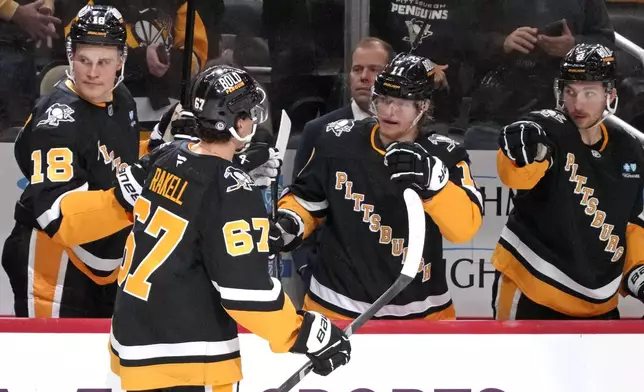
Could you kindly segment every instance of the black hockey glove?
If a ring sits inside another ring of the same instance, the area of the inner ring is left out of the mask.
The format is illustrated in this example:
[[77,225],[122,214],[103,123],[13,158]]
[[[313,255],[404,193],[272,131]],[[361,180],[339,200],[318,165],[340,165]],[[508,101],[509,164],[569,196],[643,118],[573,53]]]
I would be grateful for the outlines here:
[[310,312],[298,311],[298,314],[303,315],[303,321],[295,343],[290,351],[294,353],[306,354],[313,364],[313,372],[319,375],[327,376],[334,370],[350,361],[351,345],[344,332],[336,326],[325,316],[316,312]]
[[142,191],[142,188],[147,177],[147,172],[138,162],[122,169],[117,172],[116,183],[114,189],[114,194],[116,199],[123,208],[128,212],[132,212],[136,200]]
[[551,161],[551,148],[545,132],[540,125],[532,121],[518,121],[504,127],[499,137],[499,146],[504,155],[515,163],[519,167],[524,167],[534,162],[541,162],[545,160]]
[[295,249],[301,244],[303,239],[304,225],[300,217],[290,211],[278,210],[276,220],[276,222],[270,222],[269,237],[269,250],[271,254],[276,254],[280,252],[289,252],[294,249]]
[[277,150],[265,143],[257,142],[252,142],[241,152],[236,154],[233,159],[242,169],[250,175],[256,185],[260,187],[270,186],[271,180],[277,178],[282,161],[277,158]]
[[391,175],[391,180],[400,183],[405,186],[409,186],[416,190],[422,199],[429,199],[438,193],[446,186],[449,179],[449,172],[440,159],[432,156],[419,143],[399,142],[394,142],[388,146],[384,163],[388,168]]
[[627,276],[626,281],[627,288],[631,295],[643,302],[644,302],[644,265],[640,265],[633,268]]
[[174,140],[185,139],[190,139],[194,137],[197,124],[196,120],[193,114],[187,110],[183,110],[182,106],[177,102],[171,106],[163,115],[160,120],[155,126],[153,131],[150,137],[150,141],[148,147],[148,151],[151,151],[166,141],[163,138],[168,127],[171,126],[170,132]]

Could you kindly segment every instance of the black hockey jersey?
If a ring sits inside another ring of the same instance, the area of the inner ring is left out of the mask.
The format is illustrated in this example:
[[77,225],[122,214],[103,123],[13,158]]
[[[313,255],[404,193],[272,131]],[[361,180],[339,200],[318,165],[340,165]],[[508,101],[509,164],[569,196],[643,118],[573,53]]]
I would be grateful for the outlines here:
[[[91,103],[81,98],[75,93],[73,84],[68,80],[59,82],[52,94],[41,99],[36,105],[15,143],[15,157],[20,169],[29,182],[16,205],[15,218],[18,223],[45,232],[48,236],[40,236],[44,247],[63,247],[74,265],[97,284],[105,284],[114,282],[130,222],[125,212],[117,203],[111,190],[117,168],[134,162],[138,159],[139,137],[135,104],[127,89],[122,85],[115,89],[112,101],[101,105]],[[38,261],[30,260],[37,266]],[[41,245],[33,245],[34,250]]]
[[[394,184],[384,163],[385,152],[378,133],[379,124],[372,118],[360,121],[342,120],[327,125],[325,134],[321,136],[309,161],[279,202],[280,209],[294,212],[303,219],[306,237],[312,232],[320,220],[324,218],[319,244],[319,262],[315,264],[305,306],[321,305],[323,309],[314,308],[332,317],[355,318],[388,289],[399,275],[406,250],[408,234],[406,208],[402,194],[403,189]],[[426,231],[423,263],[415,280],[389,304],[376,314],[376,318],[420,318],[432,315],[437,318],[454,317],[451,299],[446,282],[445,265],[442,256],[442,237],[454,242],[465,242],[473,237],[481,223],[482,199],[471,174],[467,152],[451,139],[439,135],[419,136],[417,141],[432,155],[440,158],[449,169],[450,180],[445,188],[430,200],[423,202],[426,213]]]
[[111,365],[113,372],[121,377],[122,388],[126,390],[148,390],[179,385],[201,385],[214,386],[234,383],[241,379],[240,351],[236,322],[270,342],[274,352],[287,352],[294,344],[301,321],[288,297],[284,294],[279,281],[268,275],[268,246],[269,222],[260,191],[245,172],[219,157],[196,154],[190,150],[190,141],[179,141],[162,145],[141,160],[149,173],[144,189],[134,207],[135,222],[126,244],[123,262],[118,279],[119,284],[110,339]]
[[523,168],[516,167],[499,150],[498,155],[499,175],[506,186],[519,190],[514,199],[514,208],[502,233],[492,259],[494,266],[513,281],[523,293],[533,301],[570,316],[587,317],[603,314],[615,309],[618,303],[617,293],[622,282],[622,274],[630,271],[634,265],[644,263],[644,215],[642,202],[644,155],[638,142],[623,130],[601,125],[603,138],[596,146],[585,145],[576,126],[565,114],[554,110],[544,110],[531,113],[522,119],[541,124],[552,144],[553,156],[551,167],[548,162],[534,163]]

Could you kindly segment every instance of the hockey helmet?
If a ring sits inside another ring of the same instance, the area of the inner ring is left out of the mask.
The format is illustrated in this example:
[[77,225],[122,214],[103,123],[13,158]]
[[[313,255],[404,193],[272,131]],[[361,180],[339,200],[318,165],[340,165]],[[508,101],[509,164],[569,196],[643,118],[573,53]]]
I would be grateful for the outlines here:
[[613,51],[609,48],[600,44],[578,44],[571,49],[562,60],[560,66],[560,75],[554,82],[555,97],[557,101],[557,108],[563,109],[563,91],[566,84],[572,82],[595,81],[602,82],[607,94],[607,109],[615,111],[618,100],[615,100],[615,106],[611,109],[608,95],[615,88],[616,71],[615,56]]
[[[261,105],[264,98],[254,79],[244,70],[224,65],[216,65],[205,70],[197,76],[191,90],[191,110],[197,120],[198,126],[221,132],[230,132],[235,139],[247,143],[251,140],[255,132],[257,124],[266,118],[265,110]],[[237,119],[244,114],[251,118],[254,123],[252,134],[242,138],[238,135],[235,128]]]
[[396,56],[383,70],[376,78],[373,90],[373,97],[381,96],[385,96],[410,100],[429,100],[435,87],[433,76],[436,69],[434,64],[427,58],[407,53],[401,53]]
[[71,56],[74,46],[78,43],[92,45],[115,46],[125,52],[127,47],[127,31],[125,23],[122,16],[118,10],[112,6],[96,5],[87,5],[80,10],[78,14],[71,23],[69,31],[66,38],[68,44],[67,51],[67,55]]

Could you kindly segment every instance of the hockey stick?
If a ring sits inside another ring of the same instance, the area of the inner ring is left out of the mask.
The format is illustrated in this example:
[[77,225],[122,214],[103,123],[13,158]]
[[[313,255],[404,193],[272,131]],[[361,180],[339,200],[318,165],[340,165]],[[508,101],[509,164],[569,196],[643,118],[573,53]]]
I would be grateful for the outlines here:
[[[401,273],[391,287],[383,294],[363,313],[359,316],[344,330],[348,338],[377,313],[381,308],[387,304],[403,290],[414,278],[417,274],[422,257],[424,245],[425,231],[425,216],[422,201],[415,191],[407,188],[404,192],[404,198],[407,210],[409,233],[409,243],[407,252]],[[312,369],[312,363],[310,360],[280,386],[276,392],[288,392],[304,378]]]
[[185,31],[185,37],[183,49],[184,50],[181,86],[180,102],[185,108],[190,108],[189,95],[189,91],[192,69],[191,65],[192,61],[194,40],[194,34],[195,12],[196,0],[187,0],[187,11]]
[[[275,147],[278,152],[278,159],[283,162],[284,157],[290,135],[291,127],[291,120],[285,110],[282,109],[279,129]],[[277,218],[279,192],[278,185],[278,180],[281,174],[281,170],[278,168],[278,177],[271,180],[271,216],[270,214],[271,221],[275,222]],[[280,257],[279,252],[271,257],[274,266],[273,273],[274,277],[279,280],[280,276],[279,268],[280,266]]]

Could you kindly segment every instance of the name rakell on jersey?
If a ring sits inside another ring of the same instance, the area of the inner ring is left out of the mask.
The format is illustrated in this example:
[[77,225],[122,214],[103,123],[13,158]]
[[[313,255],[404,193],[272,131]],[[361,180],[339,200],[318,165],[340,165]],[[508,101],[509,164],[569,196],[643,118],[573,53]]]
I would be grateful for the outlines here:
[[[375,213],[375,205],[364,203],[365,198],[364,194],[352,192],[353,181],[349,181],[347,173],[338,171],[334,174],[336,179],[334,189],[338,191],[344,191],[344,199],[354,201],[353,211],[362,213],[362,221],[369,225],[370,232],[379,233],[379,243],[384,245],[391,244],[391,254],[395,257],[402,256],[402,263],[404,263],[408,248],[404,246],[405,238],[394,238],[392,227],[382,224],[381,220],[382,218],[379,214]],[[428,281],[431,276],[431,263],[426,263],[422,258],[419,268],[418,273],[423,273],[422,282]]]
[[575,155],[571,153],[567,153],[565,167],[565,171],[570,172],[569,181],[576,185],[573,193],[583,195],[579,204],[585,207],[583,212],[587,215],[593,217],[590,227],[600,229],[599,237],[600,241],[608,243],[603,250],[613,255],[610,261],[615,262],[620,259],[624,251],[624,247],[619,245],[620,238],[616,235],[611,234],[615,226],[605,223],[608,214],[599,209],[599,200],[595,197],[591,197],[594,192],[594,188],[584,186],[588,178],[577,173],[578,166],[575,162]]

